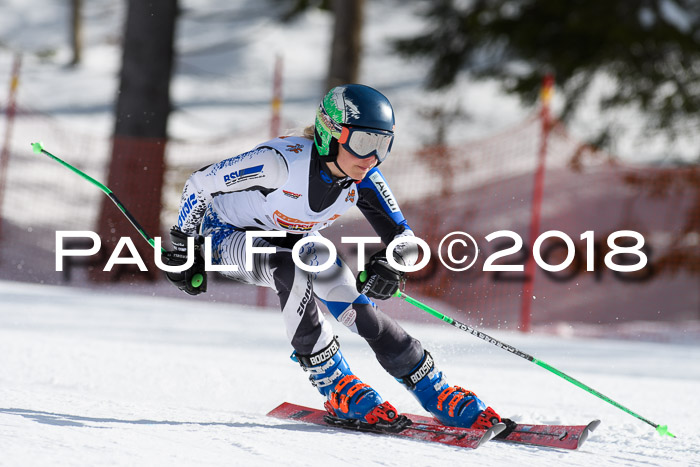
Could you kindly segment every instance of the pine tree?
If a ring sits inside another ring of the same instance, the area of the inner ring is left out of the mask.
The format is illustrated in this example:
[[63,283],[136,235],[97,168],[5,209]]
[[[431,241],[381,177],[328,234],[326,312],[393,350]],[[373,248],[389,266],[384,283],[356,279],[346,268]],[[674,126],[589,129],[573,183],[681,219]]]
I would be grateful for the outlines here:
[[434,89],[446,87],[453,83],[458,73],[464,71],[476,78],[496,78],[509,93],[516,93],[527,103],[535,100],[543,74],[553,73],[566,101],[563,118],[571,116],[587,92],[594,77],[602,72],[616,80],[615,91],[600,100],[603,110],[635,104],[644,113],[648,126],[670,134],[700,130],[700,3],[696,0],[614,0],[598,1],[576,0],[476,0],[469,2],[454,0],[437,0],[426,5],[427,32],[416,37],[396,40],[395,49],[407,56],[427,57],[431,63],[426,86]]

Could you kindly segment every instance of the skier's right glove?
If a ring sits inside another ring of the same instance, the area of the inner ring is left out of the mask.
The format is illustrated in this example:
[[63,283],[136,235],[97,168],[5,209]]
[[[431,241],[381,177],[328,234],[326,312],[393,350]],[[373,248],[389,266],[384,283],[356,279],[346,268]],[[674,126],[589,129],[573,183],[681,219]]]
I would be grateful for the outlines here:
[[[207,291],[207,277],[205,269],[204,260],[200,252],[204,237],[198,236],[195,239],[194,263],[190,268],[180,272],[167,272],[165,273],[168,280],[179,289],[191,295],[197,295]],[[169,266],[179,266],[185,264],[187,260],[187,240],[188,236],[175,225],[170,232],[170,236],[173,247],[173,251],[168,251],[162,254],[162,259],[163,263]]]
[[365,266],[365,270],[358,274],[356,283],[356,287],[359,292],[369,297],[381,300],[385,300],[392,297],[395,292],[399,289],[400,284],[403,279],[404,273],[396,270],[389,264],[386,258],[385,252],[381,251],[373,255]]

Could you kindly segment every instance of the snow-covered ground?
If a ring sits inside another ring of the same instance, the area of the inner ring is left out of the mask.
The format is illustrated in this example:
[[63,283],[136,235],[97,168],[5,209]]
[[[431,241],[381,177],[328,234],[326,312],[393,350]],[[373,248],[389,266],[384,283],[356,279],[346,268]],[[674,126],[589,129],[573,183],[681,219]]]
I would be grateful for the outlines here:
[[[191,300],[118,296],[60,287],[0,282],[0,466],[184,465],[264,465],[312,466],[346,465],[421,466],[471,465],[518,466],[564,465],[579,466],[700,466],[700,433],[697,416],[700,411],[700,347],[518,335],[491,330],[493,335],[568,373],[655,422],[667,424],[678,439],[660,438],[653,428],[530,363],[441,323],[403,324],[429,348],[453,384],[465,385],[481,395],[489,404],[518,421],[550,423],[582,423],[598,417],[603,423],[579,452],[490,443],[475,451],[374,435],[353,433],[265,417],[267,412],[284,400],[321,408],[322,400],[299,367],[287,357],[291,353],[278,312]],[[422,411],[409,394],[380,368],[364,341],[334,322],[344,352],[355,372],[403,411]]]

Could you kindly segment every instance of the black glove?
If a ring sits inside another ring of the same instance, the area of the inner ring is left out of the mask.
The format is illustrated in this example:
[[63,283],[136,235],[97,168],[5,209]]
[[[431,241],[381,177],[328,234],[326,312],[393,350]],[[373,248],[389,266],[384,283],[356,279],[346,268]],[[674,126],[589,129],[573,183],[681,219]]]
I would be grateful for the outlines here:
[[[205,269],[204,260],[200,252],[204,237],[198,236],[195,239],[194,264],[188,269],[181,272],[166,272],[166,276],[169,281],[179,289],[191,295],[197,295],[207,291],[207,277]],[[179,266],[185,264],[187,260],[187,242],[188,236],[175,225],[170,232],[171,242],[173,246],[174,250],[163,253],[162,258],[163,263],[169,266]]]
[[365,266],[365,270],[359,273],[357,277],[356,285],[358,292],[366,295],[371,298],[385,300],[392,297],[399,287],[405,273],[396,270],[388,264],[385,253],[386,252],[382,251],[373,255]]

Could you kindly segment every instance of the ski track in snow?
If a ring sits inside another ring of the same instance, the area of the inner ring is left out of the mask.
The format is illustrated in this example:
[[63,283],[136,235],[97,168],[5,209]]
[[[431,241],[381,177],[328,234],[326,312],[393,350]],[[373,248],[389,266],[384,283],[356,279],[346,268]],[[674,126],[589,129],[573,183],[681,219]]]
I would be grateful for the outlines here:
[[[678,439],[662,438],[649,426],[530,363],[444,324],[403,324],[430,349],[451,383],[472,388],[499,412],[521,422],[574,424],[600,417],[602,424],[579,452],[490,443],[475,451],[377,435],[350,432],[269,418],[264,415],[284,400],[320,408],[323,401],[299,367],[287,358],[291,352],[278,312],[217,303],[195,298],[124,297],[62,287],[0,282],[0,465],[281,465],[371,465],[396,466],[478,464],[482,465],[661,466],[700,465],[700,436],[696,419],[700,389],[700,346],[530,336],[487,330],[491,334],[559,368],[657,423],[667,423]],[[334,322],[345,355],[356,373],[404,412],[423,413],[407,392],[379,367],[365,342]]]

